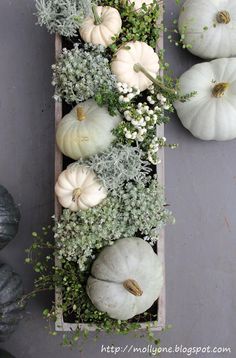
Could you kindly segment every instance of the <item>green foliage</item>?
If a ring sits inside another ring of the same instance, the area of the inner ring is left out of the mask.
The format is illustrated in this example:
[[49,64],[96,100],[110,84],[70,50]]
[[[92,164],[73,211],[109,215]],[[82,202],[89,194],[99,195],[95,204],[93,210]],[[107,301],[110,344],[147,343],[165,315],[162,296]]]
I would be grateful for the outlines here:
[[96,93],[94,98],[98,105],[102,107],[103,106],[107,106],[109,112],[112,116],[116,115],[121,111],[123,106],[122,105],[119,101],[119,92],[114,88],[111,92],[111,90],[105,87],[101,87],[97,93]]
[[148,162],[142,159],[144,153],[136,147],[118,144],[117,146],[113,146],[106,151],[98,155],[96,155],[88,159],[78,161],[79,164],[84,164],[95,171],[98,177],[101,181],[103,185],[108,191],[112,191],[113,195],[120,196],[120,189],[122,189],[122,186],[129,181],[136,183],[141,183],[146,181],[146,176],[151,173],[151,169]]
[[38,24],[42,26],[45,25],[50,33],[58,33],[66,37],[70,37],[77,36],[77,31],[80,26],[84,20],[85,17],[91,13],[91,0],[36,0],[36,14],[38,18]]
[[55,99],[60,100],[64,99],[67,103],[78,103],[84,101],[92,97],[94,97],[97,92],[102,89],[111,92],[115,86],[115,78],[111,73],[109,65],[109,61],[107,57],[105,57],[105,48],[101,45],[97,46],[93,45],[85,44],[83,48],[79,47],[76,43],[71,51],[64,48],[62,53],[59,57],[57,63],[52,66],[53,72],[53,84],[55,87]]
[[129,182],[119,189],[119,195],[112,193],[99,205],[86,211],[72,212],[68,210],[64,210],[59,221],[55,225],[54,230],[57,249],[57,253],[60,259],[77,262],[81,271],[85,271],[88,267],[91,257],[93,260],[95,251],[107,245],[112,245],[114,240],[142,235],[153,244],[158,238],[158,232],[165,224],[172,221],[171,213],[165,207],[165,201],[162,188],[156,179],[149,176],[145,182],[135,183]]
[[121,32],[114,43],[110,47],[111,51],[116,51],[119,46],[123,43],[131,41],[141,41],[145,42],[155,49],[157,42],[163,27],[161,25],[157,26],[157,20],[160,14],[160,7],[159,2],[155,1],[147,7],[147,5],[143,4],[141,9],[137,12],[134,8],[134,3],[122,0],[101,0],[100,3],[101,4],[114,7],[119,11],[122,21],[122,28]]

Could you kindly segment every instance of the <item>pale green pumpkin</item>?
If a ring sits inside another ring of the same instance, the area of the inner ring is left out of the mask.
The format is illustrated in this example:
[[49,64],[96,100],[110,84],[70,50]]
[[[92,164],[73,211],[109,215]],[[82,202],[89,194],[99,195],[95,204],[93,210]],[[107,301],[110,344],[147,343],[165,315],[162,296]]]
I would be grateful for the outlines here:
[[163,272],[161,262],[159,258],[154,252],[150,244],[139,238],[118,239],[114,244],[103,249],[93,264],[91,270],[91,274],[87,282],[87,293],[95,307],[99,310],[108,314],[111,318],[123,320],[129,319],[148,310],[160,295],[163,284]]
[[56,137],[57,145],[63,154],[75,160],[92,156],[93,155],[102,152],[110,146],[114,138],[112,131],[117,125],[121,119],[120,115],[112,116],[110,115],[106,107],[100,107],[94,100],[90,99],[74,107],[72,111],[63,118],[60,123],[57,130]]

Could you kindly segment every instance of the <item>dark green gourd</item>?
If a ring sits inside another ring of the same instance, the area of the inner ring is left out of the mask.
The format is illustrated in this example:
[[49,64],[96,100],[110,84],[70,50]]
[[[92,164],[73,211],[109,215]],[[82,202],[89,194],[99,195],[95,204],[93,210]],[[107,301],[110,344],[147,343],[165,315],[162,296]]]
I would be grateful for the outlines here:
[[4,350],[0,349],[0,358],[15,358],[13,355],[8,352]]
[[13,199],[10,193],[1,185],[0,186],[0,249],[4,248],[16,235],[18,230],[18,227],[20,219],[20,212]]
[[5,341],[15,330],[19,321],[23,318],[23,310],[24,308],[21,302],[21,300],[23,293],[23,288],[22,281],[19,275],[12,271],[12,268],[6,264],[0,263],[0,342]]

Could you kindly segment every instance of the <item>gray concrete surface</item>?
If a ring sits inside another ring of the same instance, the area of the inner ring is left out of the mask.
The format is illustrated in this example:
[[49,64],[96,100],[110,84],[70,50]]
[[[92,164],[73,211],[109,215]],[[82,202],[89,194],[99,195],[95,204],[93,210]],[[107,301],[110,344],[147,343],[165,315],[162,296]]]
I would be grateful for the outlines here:
[[[231,357],[236,357],[236,322],[235,318],[236,306],[236,268],[235,259],[236,245],[235,241],[236,225],[235,215],[236,203],[236,142],[215,143],[203,142],[193,138],[180,124],[177,118],[173,116],[173,120],[166,128],[166,136],[170,142],[179,143],[179,147],[176,151],[166,150],[166,195],[176,218],[176,224],[167,228],[166,234],[167,308],[167,321],[174,326],[170,331],[160,335],[163,348],[178,345],[187,346],[231,346],[232,352]],[[35,21],[33,0],[1,0],[0,5],[0,166],[0,182],[8,188],[21,206],[22,219],[18,236],[7,248],[0,252],[0,259],[11,264],[23,277],[26,290],[32,289],[33,276],[30,267],[24,265],[25,249],[31,244],[31,232],[45,224],[53,213],[54,124],[50,66],[53,61],[53,37],[49,36],[45,30],[34,26]],[[101,351],[101,345],[113,344],[124,348],[125,344],[144,347],[146,343],[131,337],[108,336],[104,335],[98,342],[94,342],[93,337],[89,339],[82,352],[61,347],[61,336],[51,337],[44,328],[45,322],[41,316],[41,311],[50,301],[51,297],[46,294],[34,300],[28,307],[26,317],[10,340],[1,346],[6,348],[18,358],[47,358],[104,357],[110,355]],[[171,46],[166,42],[167,58],[172,64],[176,75],[180,74],[198,60],[186,52]],[[166,0],[166,24],[170,24],[178,10],[175,6],[174,0]],[[117,357],[135,357],[148,355],[135,353],[116,354]],[[200,353],[197,357],[224,357],[229,355]],[[172,355],[163,353],[161,357],[169,357]]]

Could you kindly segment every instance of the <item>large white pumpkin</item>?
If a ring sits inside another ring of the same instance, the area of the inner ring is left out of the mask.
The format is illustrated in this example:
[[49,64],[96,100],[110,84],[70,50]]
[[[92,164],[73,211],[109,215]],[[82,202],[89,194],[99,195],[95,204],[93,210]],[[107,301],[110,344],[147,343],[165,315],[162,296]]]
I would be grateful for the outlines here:
[[228,140],[236,138],[236,58],[218,59],[210,62],[198,64],[194,66],[180,77],[180,86],[182,95],[195,91],[198,93],[189,100],[185,102],[176,102],[175,106],[178,116],[185,127],[195,136],[204,140]]
[[63,154],[75,160],[82,158],[85,158],[103,151],[109,147],[114,138],[112,131],[117,125],[121,118],[120,116],[111,116],[106,107],[99,107],[94,100],[91,99],[79,104],[68,114],[60,122],[57,130],[56,137],[57,145]]
[[111,67],[112,71],[116,76],[118,81],[124,83],[128,84],[129,87],[134,87],[142,91],[146,89],[152,84],[156,77],[158,73],[159,69],[159,60],[158,56],[155,52],[152,47],[143,42],[137,41],[132,42],[128,42],[117,51],[114,56],[112,60]]
[[187,0],[183,5],[180,14],[178,26],[180,33],[184,35],[183,43],[192,45],[188,50],[199,57],[211,59],[234,56],[236,55],[236,1],[232,0]]
[[80,165],[75,162],[67,167],[59,176],[55,186],[55,192],[61,205],[65,208],[69,208],[71,211],[86,210],[99,204],[107,195],[107,193],[105,189],[97,178],[93,170],[84,165]]
[[163,272],[161,263],[159,258],[154,252],[151,246],[145,240],[138,238],[129,238],[127,239],[121,239],[117,241],[111,246],[104,248],[93,263],[91,271],[91,275],[88,279],[87,284],[87,293],[95,307],[99,310],[108,314],[111,318],[123,320],[129,319],[136,315],[144,312],[149,309],[159,296],[163,285]]
[[115,8],[107,6],[99,6],[93,5],[94,17],[91,16],[85,19],[80,28],[80,35],[82,39],[86,42],[91,43],[95,45],[99,45],[100,44],[106,47],[114,42],[113,38],[121,32],[122,21],[119,12]]

